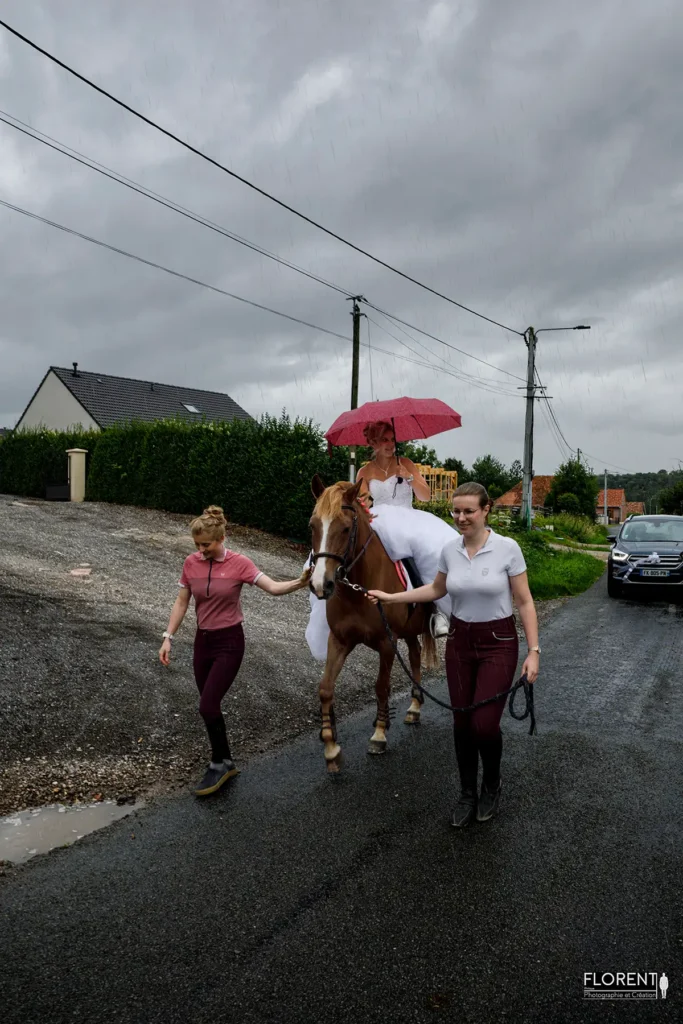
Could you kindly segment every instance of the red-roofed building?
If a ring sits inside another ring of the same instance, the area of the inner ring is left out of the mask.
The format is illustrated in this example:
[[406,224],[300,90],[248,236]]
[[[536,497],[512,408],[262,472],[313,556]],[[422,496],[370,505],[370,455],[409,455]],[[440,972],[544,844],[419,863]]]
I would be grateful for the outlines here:
[[[625,510],[627,504],[624,489],[607,489],[607,515],[609,523],[620,523],[625,519],[627,514]],[[596,516],[601,517],[605,516],[605,494],[604,489],[599,492],[596,507]]]
[[[532,508],[543,508],[554,479],[553,476],[540,476],[533,477],[532,486]],[[494,508],[520,509],[522,504],[522,480],[510,490],[494,501]]]

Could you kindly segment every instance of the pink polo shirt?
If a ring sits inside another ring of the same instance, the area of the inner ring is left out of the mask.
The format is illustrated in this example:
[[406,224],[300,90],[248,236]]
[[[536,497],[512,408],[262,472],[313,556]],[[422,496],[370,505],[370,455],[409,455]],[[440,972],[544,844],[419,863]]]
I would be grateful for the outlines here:
[[223,558],[207,559],[199,552],[192,554],[185,560],[179,586],[190,590],[195,602],[198,628],[208,630],[223,629],[239,624],[244,620],[240,600],[242,584],[254,584],[262,574],[248,557],[224,548]]

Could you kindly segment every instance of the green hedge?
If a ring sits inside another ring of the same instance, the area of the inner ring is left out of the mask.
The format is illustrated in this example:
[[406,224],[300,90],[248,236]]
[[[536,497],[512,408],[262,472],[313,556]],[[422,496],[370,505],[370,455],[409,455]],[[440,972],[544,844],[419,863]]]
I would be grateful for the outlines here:
[[65,474],[68,447],[83,447],[89,451],[86,500],[141,506],[194,515],[210,504],[222,505],[229,520],[297,540],[305,540],[312,506],[310,480],[318,472],[326,485],[348,477],[348,448],[333,448],[330,458],[321,430],[309,421],[291,421],[284,413],[280,419],[265,417],[261,420],[190,424],[182,421],[129,424],[100,432],[29,430],[8,436],[0,447],[0,491],[44,499],[46,484],[58,481]]
[[305,540],[312,507],[310,480],[317,471],[327,485],[348,476],[348,451],[335,448],[329,459],[321,431],[309,421],[291,421],[285,414],[279,419],[264,417],[261,422],[236,420],[230,423],[189,424],[181,421],[139,423],[107,429],[101,436],[92,460],[87,485],[87,500],[136,505],[195,515],[209,504],[222,505],[229,520],[297,540]]
[[91,453],[90,460],[101,438],[101,434],[76,428],[72,431],[60,432],[38,428],[24,430],[6,436],[0,446],[0,490],[4,493],[41,498],[45,498],[46,486],[66,479],[68,458],[65,451],[70,448],[85,448]]

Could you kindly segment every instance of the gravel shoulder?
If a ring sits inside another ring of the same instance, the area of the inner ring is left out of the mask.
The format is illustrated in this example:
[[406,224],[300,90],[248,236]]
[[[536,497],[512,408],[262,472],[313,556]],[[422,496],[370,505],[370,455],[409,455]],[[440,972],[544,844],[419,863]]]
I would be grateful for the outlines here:
[[[174,646],[174,661],[168,670],[159,665],[157,651],[175,594],[182,561],[193,549],[186,517],[151,510],[91,503],[76,505],[0,496],[0,814],[52,802],[168,791],[186,784],[205,762],[205,740],[192,673],[193,613],[189,615]],[[322,667],[311,658],[304,637],[309,605],[306,592],[275,600],[256,588],[243,588],[247,652],[240,674],[225,704],[232,747],[240,763],[318,728],[319,710],[317,691]],[[229,542],[275,579],[292,578],[300,573],[305,554],[298,546],[252,529],[233,527]],[[337,686],[337,716],[354,712],[374,700],[375,654],[361,648],[352,654]],[[567,598],[539,604],[540,622],[547,621]],[[407,683],[397,666],[394,672],[394,693],[406,693]]]

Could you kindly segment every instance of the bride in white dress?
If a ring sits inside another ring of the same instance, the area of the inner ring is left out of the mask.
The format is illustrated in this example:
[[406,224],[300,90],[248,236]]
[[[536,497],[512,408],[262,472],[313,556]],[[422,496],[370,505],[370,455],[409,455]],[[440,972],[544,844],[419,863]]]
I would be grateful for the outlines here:
[[[373,460],[359,471],[357,479],[364,482],[360,497],[372,498],[372,526],[392,560],[397,562],[411,557],[424,584],[432,582],[436,576],[439,557],[444,546],[454,535],[454,528],[438,517],[412,506],[413,496],[422,501],[428,501],[430,497],[429,486],[411,460],[396,457],[394,434],[391,424],[381,422],[368,425],[363,433],[374,454]],[[326,661],[329,630],[326,615],[326,602],[310,594],[311,614],[306,632],[306,638],[313,657],[320,661]],[[435,636],[447,634],[451,599],[447,596],[436,603],[439,613],[434,624]]]

